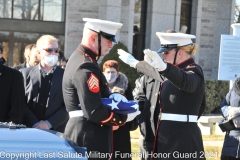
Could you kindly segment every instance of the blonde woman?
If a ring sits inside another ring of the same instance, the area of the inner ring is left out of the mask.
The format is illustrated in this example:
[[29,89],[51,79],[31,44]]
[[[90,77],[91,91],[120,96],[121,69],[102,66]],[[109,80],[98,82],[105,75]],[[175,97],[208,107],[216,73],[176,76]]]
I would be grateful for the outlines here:
[[[157,53],[162,53],[162,59],[156,52],[149,50],[144,50],[146,62],[142,61],[140,62],[130,55],[122,50],[118,50],[119,58],[132,67],[136,68],[140,72],[152,78],[161,82],[159,94],[160,110],[159,121],[156,133],[154,149],[155,153],[161,153],[152,158],[157,159],[169,159],[167,160],[176,159],[205,159],[201,132],[197,124],[197,119],[202,113],[201,105],[204,98],[204,76],[201,67],[195,63],[193,57],[196,53],[198,48],[196,44],[193,43],[191,39],[196,37],[192,35],[181,33],[170,33],[156,32],[157,35],[161,42],[161,46]],[[154,108],[156,106],[150,106]]]

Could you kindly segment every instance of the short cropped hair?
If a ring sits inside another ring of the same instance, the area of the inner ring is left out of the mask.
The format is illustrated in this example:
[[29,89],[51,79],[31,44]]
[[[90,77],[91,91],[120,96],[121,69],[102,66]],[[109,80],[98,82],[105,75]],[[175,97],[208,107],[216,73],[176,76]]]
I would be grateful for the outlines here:
[[41,36],[37,41],[36,44],[37,48],[40,48],[42,44],[44,44],[46,42],[53,42],[51,41],[55,42],[58,42],[58,39],[55,37],[51,35],[45,35]]
[[118,73],[119,71],[119,63],[117,61],[113,60],[110,60],[106,61],[103,65],[103,72],[104,72],[106,68],[115,68]]

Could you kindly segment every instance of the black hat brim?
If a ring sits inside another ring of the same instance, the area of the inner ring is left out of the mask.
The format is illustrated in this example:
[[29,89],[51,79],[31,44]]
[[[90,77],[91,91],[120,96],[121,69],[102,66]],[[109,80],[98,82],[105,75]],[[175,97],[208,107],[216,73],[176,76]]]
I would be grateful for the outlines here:
[[117,43],[118,43],[116,38],[114,38],[113,37],[112,42]]
[[100,34],[105,38],[113,42],[117,43],[117,41],[115,37],[115,35],[112,35],[101,31]]
[[177,47],[170,47],[166,48],[162,47],[158,50],[158,53],[160,53],[168,51],[173,49]]

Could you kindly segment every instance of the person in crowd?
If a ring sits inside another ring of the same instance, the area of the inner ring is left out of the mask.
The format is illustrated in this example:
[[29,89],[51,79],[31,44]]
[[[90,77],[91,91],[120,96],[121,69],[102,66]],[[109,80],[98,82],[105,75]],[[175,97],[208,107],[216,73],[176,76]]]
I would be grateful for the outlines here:
[[229,122],[230,121],[234,122],[230,125],[233,125],[232,130],[230,130],[226,131],[226,133],[222,149],[221,158],[221,160],[238,160],[240,157],[240,147],[239,149],[240,137],[240,110],[239,106],[240,102],[240,78],[237,78],[234,83],[233,87],[231,89],[227,94],[226,97],[220,106],[222,113],[223,117]]
[[3,56],[3,47],[1,43],[0,44],[0,63],[3,64],[6,62],[6,61]]
[[[0,117],[0,122],[12,122],[18,124],[22,124],[24,113],[25,108],[26,106],[24,93],[24,88],[23,79],[21,73],[9,67],[5,66],[1,63],[0,64],[0,104],[1,108]],[[0,44],[0,51],[2,54],[3,49],[1,43]]]
[[[113,60],[107,60],[103,65],[103,72],[107,80],[110,93],[119,93],[123,95],[129,100],[133,100],[133,98],[131,86],[128,80],[128,79],[123,73],[119,72],[119,64],[117,61]],[[130,131],[135,130],[137,127],[137,122],[133,120],[134,121],[128,122],[123,126],[120,127],[116,130],[114,130],[113,135],[113,148],[114,152],[112,153],[119,152],[118,154],[114,154],[112,159],[122,159],[122,157],[120,157],[119,153],[126,153],[131,154],[131,152]],[[131,156],[126,156],[128,157],[124,157],[124,159],[131,159]]]
[[[158,120],[158,116],[160,111],[160,105],[158,99],[158,98],[160,91],[160,81],[158,81],[152,78],[145,75],[140,75],[140,77],[136,80],[135,84],[136,84],[133,92],[134,94],[134,99],[138,102],[141,113],[138,117],[138,121],[140,130],[139,142],[140,152],[143,156],[141,156],[141,160],[150,160],[151,158],[150,154],[153,150],[154,143],[154,139],[156,132],[156,128]],[[166,30],[165,33],[176,33],[176,31],[172,30]],[[163,76],[161,80],[164,80]]]
[[66,65],[68,61],[68,59],[67,59],[63,57],[64,58],[59,59],[58,63],[59,64],[57,65],[63,69],[67,68],[66,67]]
[[27,103],[27,107],[24,118],[24,123],[29,127],[43,129],[50,129],[61,132],[64,132],[65,126],[69,117],[64,103],[62,89],[62,81],[64,70],[57,66],[56,65],[58,58],[58,40],[54,37],[50,35],[42,35],[37,41],[36,46],[37,52],[41,59],[40,63],[38,65],[20,70],[24,78],[25,90],[26,97]]
[[34,66],[38,65],[41,60],[41,58],[39,54],[38,53],[38,47],[37,49],[36,45],[34,45],[31,50],[30,53],[30,57],[28,62],[29,66],[33,67]]
[[[65,135],[67,136],[78,145],[82,147],[86,147],[91,159],[102,158],[100,157],[93,157],[92,153],[112,153],[112,127],[116,125],[115,130],[118,126],[122,126],[126,123],[124,122],[133,120],[139,113],[139,111],[126,115],[115,113],[109,109],[102,102],[101,98],[111,98],[118,102],[122,101],[127,102],[125,97],[118,93],[109,94],[109,89],[107,81],[97,63],[100,56],[104,56],[109,49],[112,48],[112,43],[116,41],[115,36],[117,31],[123,24],[104,20],[88,18],[83,18],[83,21],[86,21],[83,31],[83,36],[80,44],[70,57],[64,73],[63,84],[63,92],[65,104],[70,117],[65,130]],[[101,157],[104,159],[108,159],[112,157]]]
[[35,44],[28,44],[25,48],[24,52],[25,62],[21,64],[14,67],[13,68],[17,70],[20,70],[21,69],[30,67],[29,62],[30,58],[31,50],[34,45]]
[[64,53],[63,51],[59,50],[59,57],[58,55],[59,60],[62,59],[64,59],[65,58]]
[[140,153],[142,154],[141,159],[144,160],[150,160],[151,158],[151,153],[153,150],[154,142],[154,138],[156,133],[156,129],[158,120],[158,116],[160,111],[160,105],[158,100],[160,85],[160,81],[158,81],[152,78],[145,75],[141,75],[137,80],[136,85],[134,89],[135,94],[134,95],[134,99],[138,102],[141,113],[137,118],[138,118],[139,127],[140,131],[139,140]]
[[140,62],[133,57],[132,55],[120,49],[118,50],[119,58],[124,62],[135,68],[140,72],[156,80],[161,82],[159,99],[160,107],[159,122],[157,127],[154,148],[154,153],[162,153],[152,158],[159,159],[170,159],[183,158],[181,153],[196,153],[187,158],[192,159],[205,159],[201,132],[197,124],[197,120],[200,114],[200,107],[204,97],[204,85],[205,87],[203,71],[200,66],[195,63],[192,57],[197,53],[197,44],[194,44],[191,39],[196,37],[192,35],[181,33],[170,33],[156,32],[157,35],[161,42],[161,46],[158,52],[162,54],[162,58],[155,52],[148,49],[144,50],[145,60]]

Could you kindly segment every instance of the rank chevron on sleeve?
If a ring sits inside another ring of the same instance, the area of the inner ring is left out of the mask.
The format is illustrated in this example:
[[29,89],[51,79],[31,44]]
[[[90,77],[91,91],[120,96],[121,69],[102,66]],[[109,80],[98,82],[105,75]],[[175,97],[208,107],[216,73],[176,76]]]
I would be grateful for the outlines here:
[[99,91],[99,79],[92,73],[91,73],[89,78],[87,82],[89,90],[94,93],[100,92]]

